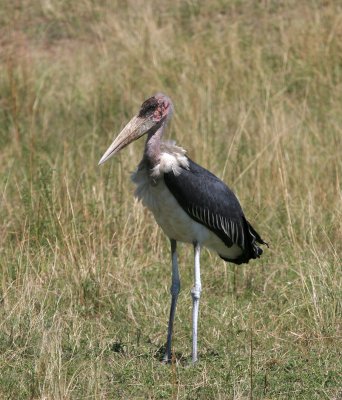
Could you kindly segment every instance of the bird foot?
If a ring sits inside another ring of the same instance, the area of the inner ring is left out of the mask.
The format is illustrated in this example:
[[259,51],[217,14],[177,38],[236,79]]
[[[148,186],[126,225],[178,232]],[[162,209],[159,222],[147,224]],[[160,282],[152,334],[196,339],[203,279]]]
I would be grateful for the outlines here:
[[171,356],[166,355],[168,354],[165,354],[162,360],[163,365],[164,364],[168,364],[171,363],[172,359]]

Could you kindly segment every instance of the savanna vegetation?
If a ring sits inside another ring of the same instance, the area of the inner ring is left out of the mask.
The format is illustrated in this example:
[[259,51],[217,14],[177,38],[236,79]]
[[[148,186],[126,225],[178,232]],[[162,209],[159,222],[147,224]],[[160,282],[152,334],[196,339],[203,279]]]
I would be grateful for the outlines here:
[[[341,362],[342,142],[342,4],[338,1],[209,0],[141,1],[1,0],[0,13],[0,399],[341,399]],[[202,255],[202,292],[199,327],[199,363],[188,367],[191,350],[191,324],[192,246],[180,246],[182,288],[175,323],[173,364],[164,366],[160,361],[165,342],[169,308],[170,262],[169,243],[150,215],[133,197],[133,185],[128,178],[141,157],[144,140],[135,143],[100,168],[96,164],[116,133],[138,109],[142,101],[158,91],[166,92],[174,102],[175,114],[167,134],[187,149],[190,157],[226,181],[237,194],[249,219],[270,245],[261,259],[236,268],[205,250]]]

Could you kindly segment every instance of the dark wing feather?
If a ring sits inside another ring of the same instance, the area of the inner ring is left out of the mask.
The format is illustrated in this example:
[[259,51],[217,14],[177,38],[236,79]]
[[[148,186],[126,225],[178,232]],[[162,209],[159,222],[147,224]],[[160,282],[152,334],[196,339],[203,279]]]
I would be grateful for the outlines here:
[[213,232],[230,248],[234,243],[239,246],[243,252],[239,258],[226,260],[240,264],[249,261],[250,258],[256,258],[260,256],[263,250],[257,246],[256,242],[265,243],[246,220],[238,200],[235,195],[227,186],[227,185],[214,175],[188,158],[189,164],[189,169],[183,169],[179,175],[175,175],[172,171],[164,174],[165,183],[180,205],[189,216],[197,222],[205,226]]

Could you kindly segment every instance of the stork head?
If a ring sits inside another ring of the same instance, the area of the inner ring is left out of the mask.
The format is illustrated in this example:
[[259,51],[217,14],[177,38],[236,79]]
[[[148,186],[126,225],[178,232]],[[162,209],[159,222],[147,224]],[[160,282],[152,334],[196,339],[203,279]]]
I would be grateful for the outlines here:
[[173,110],[173,106],[169,97],[161,93],[158,93],[143,102],[137,115],[132,118],[115,139],[99,161],[99,165],[103,163],[129,144],[149,132],[154,132],[160,128],[171,117]]

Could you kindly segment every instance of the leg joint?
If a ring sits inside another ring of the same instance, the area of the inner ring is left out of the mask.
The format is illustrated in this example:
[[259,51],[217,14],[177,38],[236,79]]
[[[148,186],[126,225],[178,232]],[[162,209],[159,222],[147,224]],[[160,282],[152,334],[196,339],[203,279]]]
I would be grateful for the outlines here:
[[192,298],[195,299],[200,299],[201,293],[201,286],[197,285],[199,286],[194,286],[191,291]]

